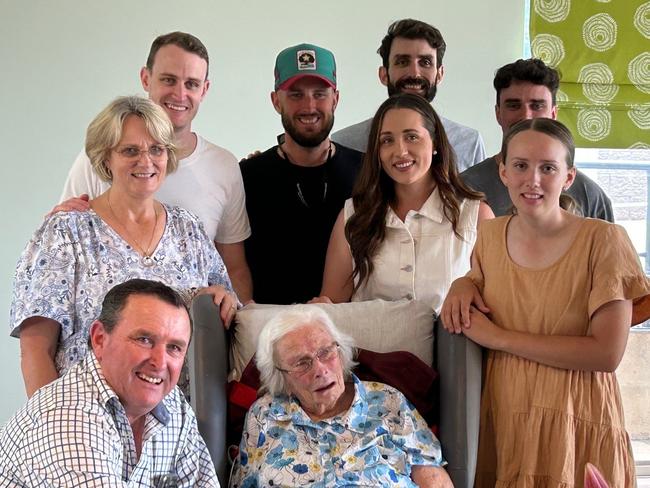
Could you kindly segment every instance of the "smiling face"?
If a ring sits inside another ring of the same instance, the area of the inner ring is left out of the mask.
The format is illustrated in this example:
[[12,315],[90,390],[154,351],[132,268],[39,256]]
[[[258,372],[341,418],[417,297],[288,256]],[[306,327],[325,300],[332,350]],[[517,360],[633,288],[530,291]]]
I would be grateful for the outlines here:
[[575,178],[575,168],[569,169],[567,165],[567,149],[560,141],[546,134],[532,130],[525,130],[513,136],[507,147],[507,154],[505,162],[500,165],[500,176],[519,215],[539,215],[560,211],[559,198],[562,190],[569,187]]
[[284,90],[279,90],[271,93],[272,102],[276,110],[281,116],[283,126],[288,135],[302,147],[315,147],[322,143],[329,135],[334,123],[334,114],[338,101],[338,92],[333,89],[324,81],[314,77],[303,77]]
[[435,182],[430,171],[434,148],[430,133],[423,124],[422,116],[412,109],[389,109],[384,116],[379,135],[379,157],[383,169],[397,185],[422,185],[428,188]]
[[190,339],[191,331],[189,317],[185,309],[176,307],[150,295],[134,294],[129,297],[116,325],[110,334],[101,322],[95,321],[91,327],[91,344],[107,382],[119,398],[131,423],[151,411],[172,389],[177,383]]
[[133,196],[148,197],[156,192],[165,178],[168,158],[167,150],[160,152],[156,149],[161,147],[161,143],[155,140],[149,133],[143,119],[135,115],[128,115],[123,124],[121,137],[116,147],[111,150],[106,165],[112,175],[112,187],[121,192],[125,192]]
[[495,109],[497,121],[505,134],[512,125],[519,121],[541,117],[555,119],[557,115],[557,106],[553,104],[551,91],[544,85],[537,85],[527,81],[515,81],[508,87],[501,90],[499,96],[499,102]]
[[187,51],[173,44],[169,44],[160,48],[155,56],[151,71],[145,67],[141,70],[140,76],[143,88],[147,91],[151,100],[163,107],[170,119],[177,133],[191,130],[191,124],[209,87],[209,82],[206,78],[207,70],[207,62],[196,54]]
[[316,322],[298,328],[284,335],[275,345],[276,364],[281,369],[292,370],[302,361],[309,358],[313,359],[312,369],[305,373],[283,372],[285,378],[287,393],[295,395],[304,411],[310,416],[320,418],[328,418],[340,413],[344,400],[345,384],[340,355],[336,354],[328,360],[322,361],[316,358],[317,353],[333,344],[333,338],[320,323]]
[[442,80],[444,71],[442,66],[437,66],[436,49],[431,47],[425,39],[408,39],[400,37],[396,37],[391,44],[388,70],[383,66],[379,68],[380,81],[388,88],[389,96],[398,93],[412,93],[422,96],[430,102],[435,97],[437,86]]

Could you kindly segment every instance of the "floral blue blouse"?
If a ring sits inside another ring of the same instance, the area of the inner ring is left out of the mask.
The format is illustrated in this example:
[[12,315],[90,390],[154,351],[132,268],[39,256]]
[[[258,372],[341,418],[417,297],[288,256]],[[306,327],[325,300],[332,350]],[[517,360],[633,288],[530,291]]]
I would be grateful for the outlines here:
[[242,488],[274,486],[310,486],[314,487],[379,486],[417,487],[410,478],[412,465],[442,466],[447,463],[442,460],[440,444],[417,411],[400,392],[385,384],[361,381],[353,375],[355,386],[355,397],[349,410],[343,414],[324,421],[313,422],[303,410],[295,398],[284,396],[272,397],[268,394],[257,400],[247,414],[240,451],[230,483],[231,488]]
[[167,217],[166,225],[158,245],[152,256],[154,263],[149,267],[143,265],[141,256],[93,211],[57,213],[48,218],[36,232],[24,250],[17,264],[10,318],[11,336],[19,337],[21,323],[30,317],[40,316],[52,319],[62,324],[55,364],[60,375],[86,356],[89,325],[99,316],[104,295],[113,286],[133,278],[140,278],[160,281],[177,290],[189,303],[198,289],[214,284],[221,285],[232,292],[232,286],[221,258],[196,217],[182,208],[164,205]]

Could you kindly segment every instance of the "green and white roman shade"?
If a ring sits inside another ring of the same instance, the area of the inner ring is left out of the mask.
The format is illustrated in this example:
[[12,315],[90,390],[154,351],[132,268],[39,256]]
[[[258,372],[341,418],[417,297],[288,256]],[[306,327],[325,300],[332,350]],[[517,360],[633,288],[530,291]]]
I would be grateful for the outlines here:
[[530,33],[532,54],[560,71],[561,83],[558,95],[558,119],[572,129],[578,147],[622,148],[639,148],[650,149],[650,1],[640,0],[531,0]]

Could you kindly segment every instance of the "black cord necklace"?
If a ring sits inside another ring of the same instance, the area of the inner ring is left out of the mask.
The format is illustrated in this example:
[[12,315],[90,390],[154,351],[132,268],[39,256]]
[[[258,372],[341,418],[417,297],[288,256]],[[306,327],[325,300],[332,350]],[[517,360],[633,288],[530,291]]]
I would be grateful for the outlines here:
[[[325,167],[323,173],[323,193],[321,201],[317,203],[321,204],[325,202],[327,195],[328,187],[327,174],[326,172],[328,163],[331,161],[333,150],[332,142],[330,140],[327,158],[323,163]],[[296,194],[301,203],[307,208],[311,208],[305,197],[297,176],[296,177]],[[304,167],[306,166],[294,162],[289,156],[287,152],[282,149],[282,144],[278,144],[279,155],[292,164],[299,167]]]

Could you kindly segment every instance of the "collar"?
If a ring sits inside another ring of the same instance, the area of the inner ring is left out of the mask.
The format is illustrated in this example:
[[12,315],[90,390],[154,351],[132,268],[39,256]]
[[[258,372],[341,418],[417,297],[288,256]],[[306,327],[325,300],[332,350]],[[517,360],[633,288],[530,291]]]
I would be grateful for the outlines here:
[[[109,411],[120,410],[125,411],[117,395],[107,382],[100,365],[92,349],[88,354],[83,362],[81,367],[87,370],[92,384],[96,388],[98,402]],[[170,410],[174,413],[178,411],[180,398],[179,397],[178,387],[175,387],[165,398],[149,412],[157,421],[164,425],[168,424],[171,418]]]
[[351,374],[355,389],[355,393],[352,404],[349,409],[341,414],[334,417],[316,422],[312,421],[302,408],[295,396],[279,395],[273,398],[269,408],[269,418],[279,422],[289,422],[295,426],[301,426],[322,429],[326,426],[331,426],[334,430],[338,430],[342,427],[363,435],[369,408],[366,389],[362,381],[356,375]]
[[[419,210],[410,210],[407,214],[406,220],[423,217],[440,224],[445,220],[445,217],[441,200],[439,194],[437,185]],[[389,205],[386,221],[386,226],[393,228],[403,228],[405,223],[400,220]]]

